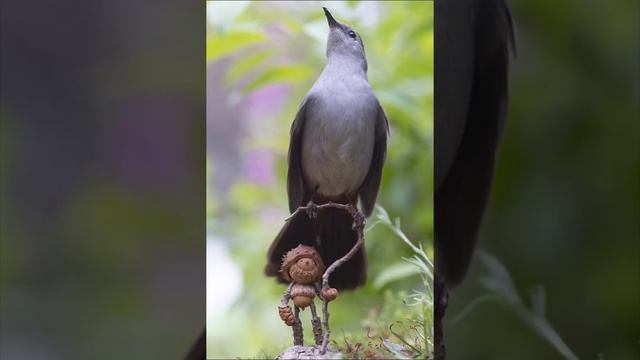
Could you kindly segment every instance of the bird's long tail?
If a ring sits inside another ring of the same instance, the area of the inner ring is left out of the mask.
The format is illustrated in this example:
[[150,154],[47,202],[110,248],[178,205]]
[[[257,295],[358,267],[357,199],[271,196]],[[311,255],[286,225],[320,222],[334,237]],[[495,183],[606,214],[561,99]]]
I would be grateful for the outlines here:
[[[319,248],[322,258],[326,266],[328,266],[348,253],[356,243],[358,239],[357,232],[352,228],[353,220],[352,216],[345,210],[333,208],[327,208],[319,213],[318,218],[318,231],[321,242]],[[334,287],[340,290],[361,287],[366,281],[367,269],[366,256],[364,244],[359,251],[347,262],[336,269],[332,274],[329,280],[330,286]]]
[[[268,263],[265,271],[268,276],[277,276],[279,281],[283,281],[278,271],[282,258],[286,252],[301,244],[315,247],[320,253],[326,267],[330,266],[333,262],[347,254],[357,242],[357,232],[352,229],[353,217],[345,210],[333,208],[327,208],[319,211],[317,219],[311,220],[305,212],[299,213],[287,221],[271,245],[268,255]],[[365,284],[367,270],[366,255],[364,245],[350,260],[336,269],[330,277],[329,282],[330,286],[342,290],[356,288]]]
[[300,212],[288,219],[272,243],[268,251],[268,261],[265,270],[265,275],[277,277],[279,282],[285,282],[279,271],[282,259],[287,252],[301,244],[315,247],[314,234],[314,230],[310,219],[305,212]]

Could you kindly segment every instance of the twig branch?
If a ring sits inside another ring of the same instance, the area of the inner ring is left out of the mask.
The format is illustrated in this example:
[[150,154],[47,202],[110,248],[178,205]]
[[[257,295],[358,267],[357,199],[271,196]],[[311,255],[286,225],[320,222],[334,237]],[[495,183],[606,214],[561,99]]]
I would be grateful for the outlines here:
[[[322,291],[329,289],[329,277],[334,271],[352,258],[355,254],[364,245],[364,235],[365,217],[353,204],[342,204],[330,202],[320,205],[310,202],[307,206],[299,206],[285,221],[289,220],[302,211],[306,211],[310,217],[314,217],[315,212],[328,208],[335,208],[347,211],[353,217],[353,230],[357,232],[358,240],[348,253],[331,264],[325,271],[322,277]],[[323,298],[323,305],[322,309],[323,315],[323,324],[325,328],[320,354],[325,355],[327,348],[330,334],[329,321],[328,300]]]
[[323,313],[323,324],[325,332],[323,338],[320,353],[323,356],[326,352],[331,331],[330,332],[329,322],[328,301],[325,299],[323,299],[323,305],[322,309]]
[[346,255],[339,259],[335,261],[332,265],[328,267],[323,275],[323,289],[329,288],[329,278],[332,272],[352,258],[355,254],[362,246],[364,244],[364,240],[361,228],[358,231],[358,239],[356,243]]
[[316,204],[305,206],[300,206],[284,220],[288,221],[300,212],[309,210],[314,208],[318,210],[322,210],[328,208],[335,208],[342,209],[348,211],[350,215],[354,216],[354,212],[359,212],[353,205],[349,205],[330,202],[320,205],[314,205]]

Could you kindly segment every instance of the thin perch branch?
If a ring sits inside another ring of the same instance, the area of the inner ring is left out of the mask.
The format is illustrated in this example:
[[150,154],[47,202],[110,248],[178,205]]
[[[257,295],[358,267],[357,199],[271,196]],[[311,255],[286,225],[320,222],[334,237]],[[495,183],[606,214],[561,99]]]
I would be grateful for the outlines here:
[[364,243],[364,239],[362,234],[362,230],[360,228],[358,236],[358,240],[352,248],[346,255],[339,259],[335,261],[332,265],[328,267],[323,275],[323,290],[329,289],[329,278],[332,272],[352,258],[355,254],[362,246]]
[[323,300],[323,309],[322,307],[323,315],[323,323],[325,332],[323,338],[320,353],[323,356],[326,352],[331,331],[330,332],[329,321],[328,302],[327,300]]
[[[353,204],[342,204],[330,202],[321,205],[317,205],[311,202],[306,206],[300,206],[284,221],[287,221],[302,211],[306,211],[310,217],[315,217],[314,214],[318,211],[328,208],[335,208],[347,211],[353,217],[353,228],[357,233],[358,237],[357,241],[347,254],[334,262],[326,269],[322,277],[322,290],[327,290],[329,287],[329,277],[334,271],[352,258],[355,254],[364,245],[364,235],[365,217]],[[323,338],[320,354],[324,355],[327,349],[330,333],[329,323],[328,300],[322,298],[323,302],[322,313],[323,311],[323,323],[325,332]]]
[[290,214],[290,216],[285,219],[286,222],[302,211],[306,211],[310,209],[315,207],[315,209],[320,210],[328,208],[336,208],[345,210],[349,212],[353,217],[353,212],[358,210],[352,205],[342,204],[330,202],[320,205],[316,205],[310,202],[311,205],[298,207],[294,212]]

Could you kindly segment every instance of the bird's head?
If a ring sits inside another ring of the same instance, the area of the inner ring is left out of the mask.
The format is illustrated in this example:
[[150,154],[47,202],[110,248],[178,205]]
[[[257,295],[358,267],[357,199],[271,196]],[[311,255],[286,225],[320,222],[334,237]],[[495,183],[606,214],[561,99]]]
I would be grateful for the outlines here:
[[323,7],[325,15],[327,19],[329,27],[329,34],[327,44],[327,57],[329,58],[336,55],[341,56],[346,56],[358,60],[364,61],[366,68],[366,60],[363,42],[358,33],[354,29],[347,25],[337,22],[326,8]]

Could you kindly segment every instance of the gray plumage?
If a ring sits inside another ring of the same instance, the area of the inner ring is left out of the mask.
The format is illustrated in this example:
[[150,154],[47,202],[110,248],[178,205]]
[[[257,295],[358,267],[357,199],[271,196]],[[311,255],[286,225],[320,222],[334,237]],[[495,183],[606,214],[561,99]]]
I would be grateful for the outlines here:
[[[291,213],[311,200],[318,205],[330,201],[355,204],[360,200],[362,212],[368,217],[373,210],[379,189],[386,152],[386,142],[388,131],[387,118],[367,79],[367,64],[363,43],[358,34],[348,26],[337,22],[325,8],[330,30],[327,43],[327,62],[325,68],[304,99],[292,124],[288,161],[287,188]],[[351,217],[346,212],[335,209],[326,209],[320,214],[316,223],[311,223],[305,214],[289,219],[269,249],[268,275],[276,276],[278,263],[285,252],[301,243],[318,247],[325,263],[329,264],[346,253],[358,238],[351,228]],[[362,285],[366,278],[366,263],[363,249],[350,261],[333,274],[330,281],[334,287],[349,288]]]

